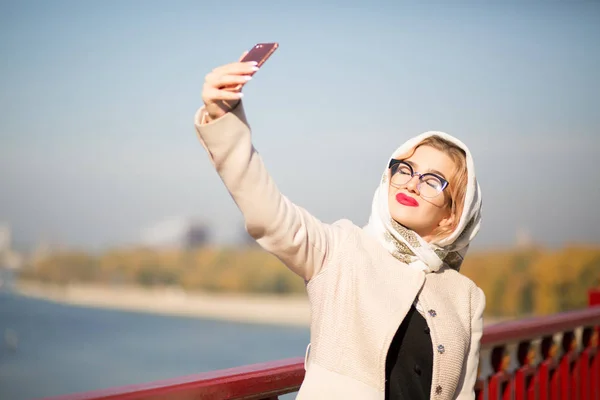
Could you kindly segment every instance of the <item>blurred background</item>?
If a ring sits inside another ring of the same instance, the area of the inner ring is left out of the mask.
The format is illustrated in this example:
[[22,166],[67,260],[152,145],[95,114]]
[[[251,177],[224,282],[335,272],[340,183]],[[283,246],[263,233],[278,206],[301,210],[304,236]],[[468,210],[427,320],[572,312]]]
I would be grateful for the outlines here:
[[119,1],[0,1],[0,398],[18,400],[155,380],[288,357],[303,356],[309,339],[304,282],[249,240],[241,216],[197,140],[193,126],[205,74],[221,64],[232,62],[257,42],[279,41],[280,47],[245,89],[245,108],[253,129],[253,141],[282,192],[327,223],[347,217],[360,226],[367,222],[375,188],[392,151],[409,138],[427,130],[443,130],[462,139],[471,148],[484,197],[484,222],[461,271],[483,288],[487,296],[486,322],[552,313],[586,306],[585,290],[600,285],[600,173],[596,164],[600,143],[600,46],[600,3],[591,1],[488,4],[482,2],[318,1],[289,2]]

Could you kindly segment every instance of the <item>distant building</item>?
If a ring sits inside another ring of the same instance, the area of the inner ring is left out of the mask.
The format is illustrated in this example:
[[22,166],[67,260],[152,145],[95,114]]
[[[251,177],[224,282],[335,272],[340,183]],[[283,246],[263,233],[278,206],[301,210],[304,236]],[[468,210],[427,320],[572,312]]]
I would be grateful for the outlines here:
[[11,226],[3,222],[0,226],[0,268],[7,268],[16,269],[21,267],[23,263],[23,259],[22,255],[12,249],[12,232],[10,227]]
[[199,223],[191,223],[188,227],[183,237],[183,243],[184,247],[189,248],[194,248],[203,246],[207,244],[209,240],[209,229],[207,225]]
[[154,248],[175,249],[187,249],[201,247],[209,243],[210,237],[210,230],[207,224],[201,221],[185,218],[171,218],[157,223],[142,231],[141,240],[143,246]]
[[522,226],[517,229],[516,236],[515,244],[517,248],[522,249],[526,249],[530,248],[534,246],[534,241],[528,229]]
[[0,253],[11,250],[12,246],[12,234],[11,229],[9,225],[4,223],[0,223]]

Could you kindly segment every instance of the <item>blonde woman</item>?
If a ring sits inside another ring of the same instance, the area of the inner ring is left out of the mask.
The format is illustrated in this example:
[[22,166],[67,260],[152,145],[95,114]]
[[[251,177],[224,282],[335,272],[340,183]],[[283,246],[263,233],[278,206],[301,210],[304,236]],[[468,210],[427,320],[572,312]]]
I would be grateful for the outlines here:
[[297,399],[371,399],[474,399],[485,303],[484,293],[471,281],[458,272],[470,242],[479,230],[481,199],[471,156],[467,147],[456,138],[441,132],[427,132],[409,140],[397,149],[385,164],[373,200],[370,218],[366,227],[360,227],[345,219],[329,225],[322,222],[281,194],[251,142],[251,132],[240,100],[242,87],[257,68],[254,63],[235,62],[217,68],[207,75],[203,91],[204,106],[195,114],[195,125],[199,138],[216,170],[244,216],[247,231],[265,249],[278,257],[291,270],[305,280],[311,308],[311,345],[306,362],[306,374]]

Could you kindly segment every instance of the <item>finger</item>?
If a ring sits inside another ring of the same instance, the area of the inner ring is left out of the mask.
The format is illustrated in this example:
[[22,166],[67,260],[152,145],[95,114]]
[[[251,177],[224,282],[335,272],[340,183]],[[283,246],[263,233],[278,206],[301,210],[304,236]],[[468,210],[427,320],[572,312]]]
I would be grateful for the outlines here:
[[223,75],[245,75],[252,74],[259,70],[255,61],[251,61],[249,62],[240,62],[228,64],[217,68],[212,73]]
[[227,87],[236,87],[240,85],[244,86],[243,85],[249,81],[252,77],[248,75],[219,75],[215,74],[207,77],[206,83],[210,86],[220,89]]
[[238,100],[243,97],[243,93],[239,92],[231,92],[233,91],[214,89],[215,88],[205,91],[204,97],[211,101],[226,100]]
[[244,51],[238,61],[241,62],[242,62],[242,61],[247,54],[249,53],[248,51]]
[[220,90],[224,90],[234,92],[240,92],[244,85],[242,84],[237,84],[239,85],[231,86],[225,86],[218,89]]

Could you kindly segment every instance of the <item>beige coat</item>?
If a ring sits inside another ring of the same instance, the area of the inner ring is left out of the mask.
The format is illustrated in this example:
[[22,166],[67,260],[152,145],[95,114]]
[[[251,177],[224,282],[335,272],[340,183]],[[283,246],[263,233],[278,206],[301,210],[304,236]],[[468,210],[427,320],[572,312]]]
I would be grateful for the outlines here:
[[350,221],[342,220],[332,224],[323,223],[282,195],[271,178],[251,142],[251,134],[241,103],[234,111],[211,123],[202,124],[203,108],[196,113],[195,124],[198,135],[212,162],[244,217],[247,230],[263,248],[277,256],[294,272],[306,280],[311,312],[311,348],[306,367],[306,376],[297,398],[302,400],[333,399],[353,399],[376,400],[384,399],[386,355],[393,337],[417,295],[424,309],[434,349],[431,399],[475,399],[474,386],[477,376],[485,299],[483,292],[469,279],[446,266],[434,273],[426,273],[409,267],[395,258],[377,242]]

